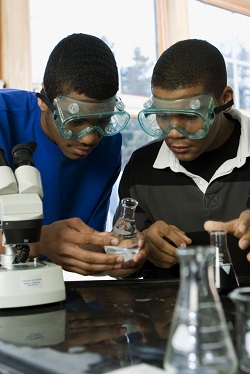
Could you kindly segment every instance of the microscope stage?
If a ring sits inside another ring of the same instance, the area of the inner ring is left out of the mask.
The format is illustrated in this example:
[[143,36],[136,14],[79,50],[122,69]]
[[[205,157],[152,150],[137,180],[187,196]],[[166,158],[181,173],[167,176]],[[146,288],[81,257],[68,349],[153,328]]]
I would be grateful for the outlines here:
[[64,301],[66,297],[64,280],[61,267],[52,263],[44,261],[37,261],[33,262],[28,262],[16,264],[9,269],[0,267],[0,309],[26,307],[54,303]]

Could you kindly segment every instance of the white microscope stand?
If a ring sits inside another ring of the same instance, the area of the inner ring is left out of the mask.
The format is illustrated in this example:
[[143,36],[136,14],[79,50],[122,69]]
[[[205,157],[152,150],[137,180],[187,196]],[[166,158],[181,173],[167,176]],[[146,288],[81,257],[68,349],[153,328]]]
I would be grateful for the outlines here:
[[0,267],[0,309],[7,308],[12,308],[33,306],[59,302],[64,301],[66,296],[65,291],[65,286],[63,278],[62,268],[59,266],[49,262],[40,261],[35,259],[34,261],[22,263],[14,264],[12,268],[8,269]]
[[[61,267],[49,262],[43,262],[38,260],[14,263],[13,262],[16,255],[15,244],[7,238],[6,232],[11,229],[14,236],[19,222],[34,222],[43,218],[43,212],[42,199],[43,195],[41,179],[39,171],[34,167],[27,164],[17,167],[14,174],[11,168],[6,165],[0,166],[0,217],[2,232],[2,244],[5,248],[5,253],[1,255],[0,264],[0,309],[26,307],[54,303],[62,301],[66,298],[65,286]],[[29,244],[29,230],[26,230],[22,241],[17,243]],[[4,163],[2,156],[1,162]]]

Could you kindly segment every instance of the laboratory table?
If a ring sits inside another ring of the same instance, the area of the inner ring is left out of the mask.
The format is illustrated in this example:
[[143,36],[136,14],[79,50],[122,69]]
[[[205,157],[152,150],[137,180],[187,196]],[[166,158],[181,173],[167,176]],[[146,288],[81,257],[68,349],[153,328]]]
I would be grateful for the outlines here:
[[[3,310],[0,311],[0,373],[9,374],[86,374],[102,374],[124,367],[138,364],[142,362],[159,368],[163,368],[162,364],[178,288],[178,280],[104,280],[66,282],[66,302],[39,307]],[[233,302],[227,297],[222,295],[221,299],[230,331],[234,337],[234,328],[235,312]],[[248,280],[243,280],[242,285],[249,285]]]

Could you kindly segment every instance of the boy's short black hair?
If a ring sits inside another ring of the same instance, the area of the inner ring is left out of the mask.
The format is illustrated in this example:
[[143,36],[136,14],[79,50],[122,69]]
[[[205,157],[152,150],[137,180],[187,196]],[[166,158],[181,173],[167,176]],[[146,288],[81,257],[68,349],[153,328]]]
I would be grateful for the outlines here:
[[71,92],[75,92],[79,94],[84,94],[88,97],[98,100],[104,100],[112,97],[117,93],[119,86],[118,71],[116,62],[113,53],[106,43],[94,36],[81,33],[70,35],[60,41],[54,48],[49,57],[45,71],[43,81],[45,90],[51,102],[60,94],[67,94]]
[[154,68],[151,82],[153,87],[158,87],[163,89],[172,91],[181,88],[193,87],[197,85],[202,85],[205,91],[214,94],[217,99],[219,98],[227,84],[227,74],[225,61],[221,53],[216,47],[204,40],[194,39],[187,39],[176,43],[163,52],[156,64]]

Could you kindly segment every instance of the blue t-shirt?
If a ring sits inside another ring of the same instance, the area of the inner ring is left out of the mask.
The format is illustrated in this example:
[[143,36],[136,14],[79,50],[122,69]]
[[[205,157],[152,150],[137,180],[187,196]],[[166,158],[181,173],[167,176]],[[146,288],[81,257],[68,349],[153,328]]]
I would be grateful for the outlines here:
[[55,221],[79,216],[86,224],[99,231],[104,231],[112,187],[118,177],[121,166],[121,134],[109,137],[104,137],[85,159],[72,160],[63,155],[59,147],[48,138],[43,131],[40,122],[41,111],[37,103],[37,98],[33,92],[11,89],[0,89],[0,145],[5,151],[5,155],[8,163],[12,168],[12,149],[15,145],[32,141],[38,144],[33,156],[35,167],[40,171],[44,194],[43,203],[44,215],[43,224],[49,224]]

